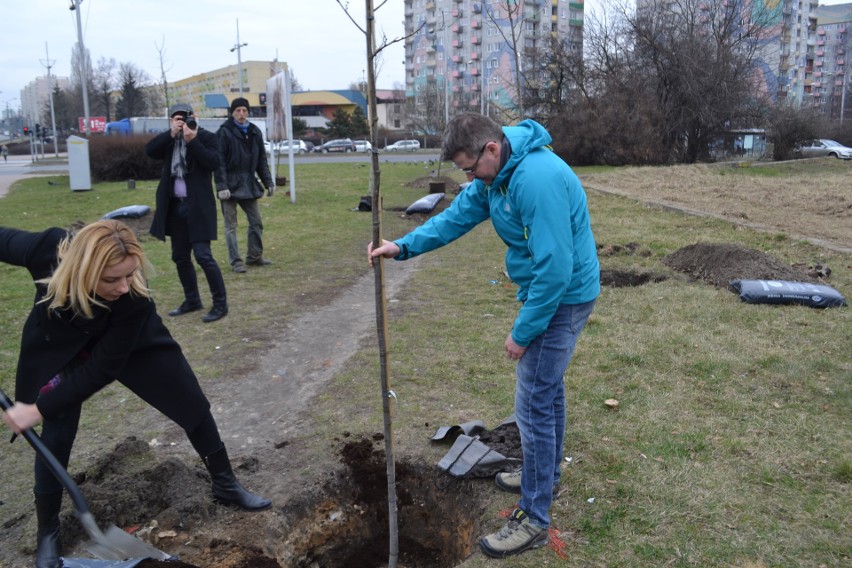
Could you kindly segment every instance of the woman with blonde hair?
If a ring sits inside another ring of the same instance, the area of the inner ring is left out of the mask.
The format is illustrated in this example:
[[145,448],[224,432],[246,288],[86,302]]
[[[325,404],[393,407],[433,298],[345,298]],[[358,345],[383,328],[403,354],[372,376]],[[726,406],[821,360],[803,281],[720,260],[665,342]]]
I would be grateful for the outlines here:
[[[180,348],[161,321],[146,284],[145,271],[149,263],[132,229],[118,220],[102,220],[84,227],[75,236],[58,227],[35,233],[0,226],[0,262],[26,267],[33,277],[37,291],[34,305],[24,326],[16,376],[16,403],[1,418],[17,434],[42,422],[42,440],[66,469],[78,426],[83,401],[116,380],[183,428],[211,475],[214,496],[221,501],[251,512],[266,509],[272,502],[245,489],[235,477],[208,402]],[[63,489],[45,465],[36,458],[34,493],[38,524],[36,568],[60,568],[59,519]]]

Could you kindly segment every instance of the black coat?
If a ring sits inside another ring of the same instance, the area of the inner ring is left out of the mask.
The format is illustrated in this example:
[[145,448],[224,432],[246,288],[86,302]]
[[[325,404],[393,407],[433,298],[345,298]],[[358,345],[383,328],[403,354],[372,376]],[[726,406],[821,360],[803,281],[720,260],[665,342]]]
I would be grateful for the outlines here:
[[[210,406],[179,346],[164,325],[152,299],[125,294],[106,309],[96,307],[92,320],[80,317],[72,318],[66,310],[48,312],[47,303],[38,303],[46,291],[46,285],[36,284],[35,303],[24,325],[16,375],[16,400],[36,404],[43,417],[55,417],[67,407],[79,404],[110,383],[117,380],[184,429],[193,430],[207,414]],[[68,234],[59,227],[36,233],[0,227],[0,262],[26,267],[34,280],[49,277],[57,265],[57,245]],[[39,395],[40,388],[62,370],[72,368],[54,390]],[[84,363],[72,365],[84,349],[91,355]]]
[[233,119],[229,119],[220,126],[217,134],[221,159],[220,164],[220,176],[231,193],[231,199],[257,199],[263,196],[263,189],[257,181],[258,176],[262,182],[264,187],[268,188],[273,185],[263,141],[262,133],[256,125],[249,123],[246,135],[237,125]]
[[[217,208],[212,179],[214,174],[218,177],[219,167],[219,155],[216,135],[199,127],[197,136],[187,144],[186,160],[187,170],[184,177],[187,187],[189,238],[191,243],[217,240]],[[150,158],[164,160],[161,176],[156,195],[156,208],[150,231],[152,235],[161,240],[171,233],[167,223],[173,188],[171,169],[172,154],[175,141],[168,130],[155,137],[146,144],[146,153]]]

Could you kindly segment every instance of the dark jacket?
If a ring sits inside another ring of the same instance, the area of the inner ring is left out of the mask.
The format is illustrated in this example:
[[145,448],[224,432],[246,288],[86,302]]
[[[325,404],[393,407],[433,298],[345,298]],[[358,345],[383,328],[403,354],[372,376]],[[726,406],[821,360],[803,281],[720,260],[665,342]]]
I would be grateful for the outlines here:
[[221,162],[221,172],[220,176],[231,193],[231,199],[257,199],[263,196],[263,189],[257,179],[258,176],[267,189],[273,185],[263,141],[262,133],[256,125],[249,123],[248,130],[245,135],[232,118],[222,124],[217,132]]
[[[197,136],[187,146],[186,158],[187,170],[184,178],[187,186],[187,193],[189,237],[191,242],[200,242],[217,240],[217,209],[212,177],[219,173],[219,155],[216,135],[209,131],[199,128]],[[172,206],[173,179],[171,173],[172,153],[175,141],[168,130],[151,139],[146,146],[146,154],[153,159],[160,159],[164,161],[156,196],[156,208],[150,231],[152,235],[161,240],[171,233],[167,223],[170,206]]]
[[[116,380],[185,429],[193,429],[206,416],[210,406],[180,348],[162,322],[151,299],[125,294],[106,309],[95,307],[95,316],[91,319],[72,317],[68,310],[49,311],[46,303],[38,304],[46,291],[46,285],[36,284],[35,303],[24,325],[16,375],[16,400],[36,404],[43,417],[55,417],[67,407],[79,404],[110,383]],[[0,262],[26,267],[34,280],[49,277],[57,265],[57,245],[68,234],[62,229],[54,228],[38,233],[0,227]],[[62,370],[66,371],[59,385],[52,391],[39,394],[40,389]],[[84,350],[90,354],[84,362],[79,357]]]

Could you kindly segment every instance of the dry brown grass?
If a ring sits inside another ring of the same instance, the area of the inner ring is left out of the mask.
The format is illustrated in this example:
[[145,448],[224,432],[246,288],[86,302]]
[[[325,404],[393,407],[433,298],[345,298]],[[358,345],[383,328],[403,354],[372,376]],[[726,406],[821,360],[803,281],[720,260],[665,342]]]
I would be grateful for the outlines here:
[[849,179],[852,172],[852,163],[831,158],[807,161],[745,165],[751,167],[734,167],[729,164],[674,166],[666,168],[652,167],[624,168],[606,172],[580,175],[586,189],[633,197],[654,205],[676,208],[711,215],[755,228],[786,233],[791,237],[822,241],[836,250],[852,253],[852,192]]

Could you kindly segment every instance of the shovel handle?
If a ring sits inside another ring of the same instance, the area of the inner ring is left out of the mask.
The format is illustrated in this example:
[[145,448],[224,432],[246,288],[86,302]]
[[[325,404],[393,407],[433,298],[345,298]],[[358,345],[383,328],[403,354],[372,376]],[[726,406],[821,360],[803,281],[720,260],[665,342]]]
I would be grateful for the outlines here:
[[[22,430],[22,435],[33,448],[37,454],[58,480],[65,488],[68,492],[73,504],[78,517],[91,514],[79,488],[75,482],[49,449],[45,445],[37,434],[30,429]],[[13,404],[4,391],[0,388],[0,407],[4,412],[12,408]]]

